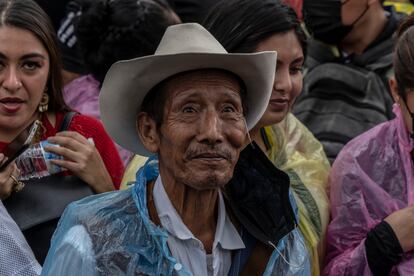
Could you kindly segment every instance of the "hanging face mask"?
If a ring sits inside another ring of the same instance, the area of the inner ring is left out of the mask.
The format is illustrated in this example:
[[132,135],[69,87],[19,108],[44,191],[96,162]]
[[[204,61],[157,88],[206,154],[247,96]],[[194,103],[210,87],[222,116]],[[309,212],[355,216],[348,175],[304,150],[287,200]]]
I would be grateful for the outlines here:
[[[342,22],[341,12],[342,6],[350,0],[340,1],[342,0],[305,0],[303,6],[304,19],[307,27],[316,39],[329,44],[337,45],[352,31],[353,27],[363,16],[368,11],[369,7],[368,5],[363,13],[349,26],[344,26]],[[357,2],[361,0],[353,0]]]
[[280,239],[293,230],[296,224],[295,216],[289,198],[289,191],[290,181],[288,175],[282,171],[276,168],[273,164],[261,150],[255,142],[251,142],[241,153],[235,168],[232,180],[225,187],[225,195],[229,204],[238,220],[248,231],[253,236],[258,240],[268,245],[277,245]]

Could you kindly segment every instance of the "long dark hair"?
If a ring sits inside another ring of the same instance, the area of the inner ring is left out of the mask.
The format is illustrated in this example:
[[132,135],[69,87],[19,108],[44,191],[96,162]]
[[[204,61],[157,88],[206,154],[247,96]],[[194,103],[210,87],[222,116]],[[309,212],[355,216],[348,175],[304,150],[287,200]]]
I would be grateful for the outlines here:
[[121,60],[130,59],[142,56],[154,54],[155,51],[167,27],[175,23],[172,10],[165,1],[153,0],[118,0],[114,1],[100,0],[96,0],[84,7],[78,22],[75,27],[81,54],[84,61],[89,70],[98,81],[102,82],[111,65],[117,61]]
[[288,32],[292,30],[294,31],[302,47],[304,54],[306,54],[306,37],[301,27],[296,14],[294,10],[286,5],[277,0],[222,0],[210,11],[203,24],[210,32],[223,46],[229,52],[249,53],[255,51],[259,43],[275,34]]
[[407,92],[414,89],[414,16],[412,15],[405,18],[401,24],[397,32],[398,39],[395,50],[394,59],[394,64],[395,76],[398,86],[400,95],[406,100],[406,96]]
[[43,45],[49,54],[50,63],[48,80],[46,86],[49,99],[48,109],[54,112],[58,111],[69,110],[63,99],[62,90],[63,82],[62,82],[60,53],[59,53],[56,35],[51,22],[46,13],[32,0],[0,0],[0,27],[6,26],[10,26],[26,30],[33,34]]

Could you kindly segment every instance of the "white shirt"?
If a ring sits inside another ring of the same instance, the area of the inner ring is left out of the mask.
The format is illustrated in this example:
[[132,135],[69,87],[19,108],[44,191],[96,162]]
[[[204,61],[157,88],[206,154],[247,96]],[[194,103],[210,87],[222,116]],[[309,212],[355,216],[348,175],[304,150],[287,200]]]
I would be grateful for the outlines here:
[[246,248],[239,234],[228,217],[221,192],[219,190],[219,197],[218,216],[215,237],[212,250],[212,254],[207,254],[201,241],[197,239],[185,225],[173,206],[165,190],[160,175],[155,182],[153,193],[153,197],[155,206],[162,226],[168,232],[169,236],[167,242],[172,255],[190,272],[194,275],[201,276],[216,276],[227,275],[230,269],[232,260],[232,250]]

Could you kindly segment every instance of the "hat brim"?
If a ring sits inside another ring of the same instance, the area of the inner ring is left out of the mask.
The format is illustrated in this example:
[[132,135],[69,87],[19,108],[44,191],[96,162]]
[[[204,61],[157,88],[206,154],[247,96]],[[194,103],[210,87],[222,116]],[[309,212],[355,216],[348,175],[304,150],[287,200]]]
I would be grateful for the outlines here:
[[142,102],[149,91],[156,85],[171,76],[183,72],[200,69],[221,69],[229,71],[239,76],[245,84],[247,92],[246,99],[247,112],[246,119],[248,129],[253,128],[260,119],[268,106],[275,76],[276,52],[265,52],[244,54],[210,53],[183,53],[167,55],[154,55],[118,62],[112,65],[105,78],[100,93],[100,104],[101,118],[106,130],[116,143],[129,150],[139,155],[148,156],[152,154],[143,146],[136,128],[136,121]]

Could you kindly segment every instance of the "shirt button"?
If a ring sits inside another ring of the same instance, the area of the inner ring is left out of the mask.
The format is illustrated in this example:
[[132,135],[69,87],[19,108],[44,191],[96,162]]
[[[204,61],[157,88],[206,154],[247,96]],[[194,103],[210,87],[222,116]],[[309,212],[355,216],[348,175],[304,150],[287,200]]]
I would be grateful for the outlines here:
[[177,272],[178,271],[182,269],[182,265],[180,263],[176,263],[174,266],[174,268]]

